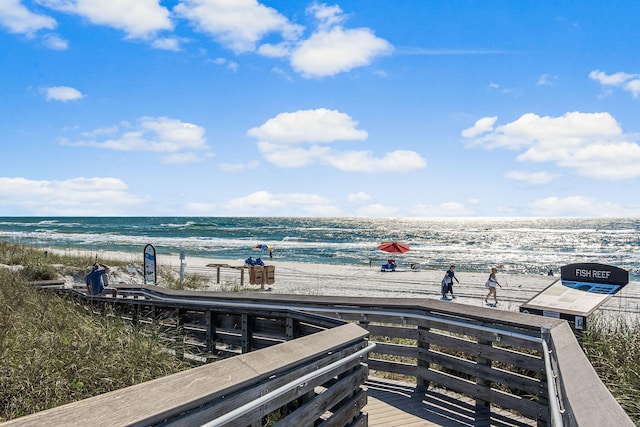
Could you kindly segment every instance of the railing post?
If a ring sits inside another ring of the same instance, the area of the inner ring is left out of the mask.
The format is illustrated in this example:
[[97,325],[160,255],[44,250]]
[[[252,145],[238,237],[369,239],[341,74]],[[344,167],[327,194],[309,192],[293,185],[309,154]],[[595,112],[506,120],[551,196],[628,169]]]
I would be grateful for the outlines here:
[[[476,398],[475,403],[475,422],[484,425],[485,422],[489,426],[490,418],[490,402],[482,399]],[[481,349],[476,359],[477,366],[479,367],[483,366],[490,367],[492,366],[492,360],[482,356],[483,353]],[[480,370],[479,368],[476,377],[476,383],[478,390],[483,388],[490,389],[491,383],[480,376]],[[489,340],[484,340],[478,339],[478,344],[481,346],[485,346],[492,347],[493,342]]]
[[247,353],[251,351],[253,346],[252,343],[253,336],[252,325],[251,319],[248,314],[244,313],[241,315],[241,319],[242,325],[241,324],[242,332],[242,353]]
[[[430,366],[429,362],[422,359],[420,355],[424,353],[425,354],[429,351],[430,345],[426,338],[427,332],[431,329],[423,326],[418,326],[418,339],[417,343],[418,351],[417,367],[424,367],[427,371]],[[421,377],[420,374],[421,369],[417,369],[416,382],[418,387],[422,387],[426,389],[430,386],[430,381],[426,380],[427,379]]]
[[208,310],[205,312],[206,334],[207,347],[207,352],[211,354],[215,351],[216,347],[215,343],[216,337],[216,314],[212,310]]
[[287,317],[285,321],[285,325],[286,331],[285,330],[287,340],[292,340],[298,337],[299,333],[296,320],[295,321],[291,316]]

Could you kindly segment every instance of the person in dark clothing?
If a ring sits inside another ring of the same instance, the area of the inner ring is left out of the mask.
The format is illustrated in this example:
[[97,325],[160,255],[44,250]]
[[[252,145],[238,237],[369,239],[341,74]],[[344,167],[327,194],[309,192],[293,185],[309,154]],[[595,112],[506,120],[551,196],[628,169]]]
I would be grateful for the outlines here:
[[442,297],[446,299],[449,292],[454,300],[456,298],[453,292],[453,279],[459,284],[459,280],[455,276],[455,265],[451,265],[445,274],[442,283]]
[[109,272],[109,267],[103,266],[96,262],[93,267],[91,272],[86,276],[87,293],[91,296],[98,296],[106,292],[111,292],[112,296],[116,297],[117,293],[116,289],[105,286],[105,278]]

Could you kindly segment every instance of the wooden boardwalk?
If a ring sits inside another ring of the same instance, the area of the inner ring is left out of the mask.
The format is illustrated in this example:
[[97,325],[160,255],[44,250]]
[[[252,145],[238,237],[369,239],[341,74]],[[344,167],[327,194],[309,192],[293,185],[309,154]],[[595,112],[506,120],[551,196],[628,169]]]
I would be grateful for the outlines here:
[[491,408],[490,418],[476,419],[475,410],[475,403],[472,399],[441,389],[429,389],[419,388],[414,385],[385,379],[378,379],[370,377],[366,384],[368,396],[368,402],[364,410],[368,415],[368,426],[373,427],[413,427],[436,426],[450,427],[471,426],[523,427],[536,425],[536,421],[522,417],[517,414],[494,407]]

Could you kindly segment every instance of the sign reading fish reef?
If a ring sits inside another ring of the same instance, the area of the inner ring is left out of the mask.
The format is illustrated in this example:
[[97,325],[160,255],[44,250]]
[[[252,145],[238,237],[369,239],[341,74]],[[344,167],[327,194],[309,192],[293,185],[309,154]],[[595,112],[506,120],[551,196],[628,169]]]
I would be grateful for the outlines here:
[[155,285],[157,283],[156,264],[156,251],[153,245],[147,244],[145,247],[143,252],[144,256],[144,283],[145,285],[150,283]]
[[624,286],[629,283],[629,275],[628,271],[612,266],[594,263],[588,263],[586,264],[572,264],[561,267],[561,279],[564,286],[589,292],[607,294],[615,294]]
[[629,274],[626,270],[613,266],[596,263],[577,263],[561,266],[561,279],[555,281],[549,286],[520,307],[521,312],[565,319],[571,324],[574,329],[580,331],[586,329],[586,318],[610,298],[621,290],[629,281]]

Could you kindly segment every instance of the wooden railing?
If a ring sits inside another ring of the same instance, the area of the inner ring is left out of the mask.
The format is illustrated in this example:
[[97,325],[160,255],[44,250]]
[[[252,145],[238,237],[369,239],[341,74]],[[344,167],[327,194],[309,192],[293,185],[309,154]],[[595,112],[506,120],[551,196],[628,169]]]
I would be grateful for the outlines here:
[[[269,294],[227,294],[203,292],[181,292],[152,287],[125,287],[122,292],[145,297],[118,299],[118,305],[129,306],[130,320],[144,321],[150,317],[143,312],[153,306],[177,310],[185,330],[194,330],[206,337],[219,337],[243,353],[278,342],[284,343],[264,350],[270,351],[286,346],[296,347],[302,341],[318,345],[321,338],[333,331],[332,320],[322,317],[327,316],[356,323],[370,332],[372,341],[378,342],[368,361],[369,369],[383,375],[395,375],[413,378],[419,386],[438,385],[472,397],[476,403],[476,421],[489,416],[492,404],[514,410],[542,424],[575,426],[634,425],[600,380],[586,358],[567,323],[562,320],[432,300],[359,298],[351,297],[301,296]],[[349,381],[349,396],[342,399],[351,403],[363,398],[358,383],[363,372],[358,362],[348,369],[359,373]],[[360,425],[366,425],[366,416],[358,413],[361,407],[356,404],[353,412],[336,409],[336,413],[349,412],[341,421],[357,419]],[[364,335],[360,332],[346,351],[351,353],[364,349]],[[259,321],[264,312],[288,312],[279,320]],[[203,339],[205,351],[221,349],[217,342]],[[303,318],[302,312],[318,315],[313,321]],[[192,319],[198,307],[200,311],[197,322]],[[242,377],[242,369],[233,374]],[[152,317],[164,317],[155,312]],[[253,352],[240,357],[254,356]],[[333,382],[343,379],[338,375]],[[545,358],[551,361],[545,367]]]
[[183,345],[173,345],[174,349],[181,348],[182,354],[208,361],[224,353],[234,356],[169,376],[9,421],[0,426],[49,426],[94,425],[98,426],[211,425],[262,426],[265,418],[271,417],[286,425],[367,425],[367,417],[361,410],[366,404],[366,392],[362,387],[368,376],[366,356],[373,346],[367,339],[367,331],[356,325],[322,316],[276,308],[263,309],[242,304],[218,304],[214,301],[178,300],[170,291],[166,294],[154,293],[155,299],[139,298],[139,292],[131,292],[130,298],[87,297],[75,291],[70,294],[85,301],[88,308],[103,315],[116,315],[137,323],[152,323],[164,329],[166,337],[179,337]]
[[[584,354],[566,321],[550,318],[432,300],[392,299],[264,294],[228,294],[212,293],[217,301],[238,302],[259,306],[287,307],[356,322],[371,333],[370,339],[377,342],[376,348],[369,356],[368,364],[371,371],[389,375],[410,376],[421,386],[438,385],[472,397],[476,402],[477,420],[489,415],[491,405],[512,409],[543,424],[557,425],[557,419],[565,426],[600,426],[604,425],[629,426],[635,425],[604,385]],[[551,361],[552,378],[548,378],[544,356]],[[550,407],[556,406],[558,413],[553,416]],[[550,351],[545,356],[543,339]],[[558,405],[549,405],[553,399]]]

